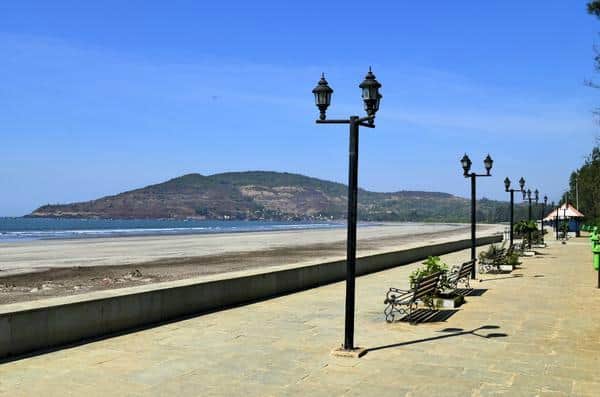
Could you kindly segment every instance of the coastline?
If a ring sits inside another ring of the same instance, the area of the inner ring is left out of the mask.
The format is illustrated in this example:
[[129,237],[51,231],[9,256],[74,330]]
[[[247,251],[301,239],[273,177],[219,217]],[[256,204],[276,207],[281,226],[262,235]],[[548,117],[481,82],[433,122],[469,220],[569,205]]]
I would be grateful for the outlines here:
[[[16,217],[18,218],[0,217],[0,246],[6,243],[13,243],[37,240],[64,240],[98,238],[184,235],[196,235],[253,232],[263,231],[327,229],[344,227],[345,222],[340,220],[324,221],[257,221],[173,219],[109,219]],[[364,226],[381,224],[378,222],[362,222]]]
[[[0,304],[4,304],[78,294],[86,292],[148,284],[285,264],[299,264],[345,259],[345,229],[312,229],[287,231],[175,236],[128,237],[63,240],[40,240],[3,245],[0,255]],[[412,227],[406,225],[386,224],[359,228],[358,235],[358,255],[369,255],[426,244],[432,244],[462,238],[469,238],[469,225],[429,224]],[[504,228],[500,225],[478,225],[479,236],[494,234]]]

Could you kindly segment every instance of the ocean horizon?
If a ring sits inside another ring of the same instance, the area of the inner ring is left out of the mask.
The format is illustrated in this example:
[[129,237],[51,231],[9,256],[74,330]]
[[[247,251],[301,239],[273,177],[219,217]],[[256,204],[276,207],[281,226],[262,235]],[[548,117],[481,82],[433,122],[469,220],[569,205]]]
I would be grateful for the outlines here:
[[207,234],[268,231],[287,230],[336,228],[345,227],[345,221],[262,221],[171,219],[96,219],[0,217],[0,243],[39,240],[72,239],[112,237],[147,236],[198,234]]
[[[346,228],[346,220],[326,221],[287,221],[223,220],[165,219],[118,219],[52,218],[0,217],[0,243],[40,240],[84,239],[93,238],[179,235],[233,233],[296,230]],[[394,222],[395,225],[411,227],[429,224],[425,222]],[[389,222],[359,222],[358,226],[363,227],[381,225]],[[439,222],[445,225],[458,225],[451,222]]]

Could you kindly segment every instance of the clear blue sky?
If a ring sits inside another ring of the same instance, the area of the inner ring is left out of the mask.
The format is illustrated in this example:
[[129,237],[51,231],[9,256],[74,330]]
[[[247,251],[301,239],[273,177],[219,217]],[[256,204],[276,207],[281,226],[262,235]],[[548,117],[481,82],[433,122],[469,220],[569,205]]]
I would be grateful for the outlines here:
[[488,151],[495,160],[494,177],[480,180],[479,196],[506,200],[502,182],[506,175],[515,181],[523,174],[531,186],[556,199],[566,186],[568,175],[591,149],[599,130],[591,112],[600,102],[599,91],[584,87],[583,80],[593,77],[593,44],[599,41],[600,22],[585,13],[585,1],[546,0],[464,1],[205,1],[49,1],[5,0],[0,5],[0,215],[23,215],[41,204],[86,200],[162,181],[191,171],[204,174],[240,170],[270,170],[294,172],[345,183],[347,170],[347,130],[345,126],[317,126],[311,90],[324,70],[335,92],[329,114],[333,117],[363,113],[358,86],[370,64],[381,83],[384,96],[375,129],[361,131],[360,186],[377,191],[434,190],[466,196],[470,193],[458,161],[466,150],[478,170]]

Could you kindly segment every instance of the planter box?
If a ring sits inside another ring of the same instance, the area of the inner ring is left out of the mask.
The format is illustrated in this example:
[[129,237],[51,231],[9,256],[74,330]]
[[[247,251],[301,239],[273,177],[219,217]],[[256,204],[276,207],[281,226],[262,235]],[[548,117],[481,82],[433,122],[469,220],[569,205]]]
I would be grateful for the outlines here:
[[533,243],[532,248],[545,248],[548,246],[544,243],[542,244],[534,244]]
[[434,302],[436,308],[443,308],[447,309],[456,308],[460,306],[464,303],[464,296],[451,294],[442,294],[444,295],[437,296],[433,298]]
[[514,269],[513,265],[500,265],[499,268],[500,271],[505,272],[512,272]]

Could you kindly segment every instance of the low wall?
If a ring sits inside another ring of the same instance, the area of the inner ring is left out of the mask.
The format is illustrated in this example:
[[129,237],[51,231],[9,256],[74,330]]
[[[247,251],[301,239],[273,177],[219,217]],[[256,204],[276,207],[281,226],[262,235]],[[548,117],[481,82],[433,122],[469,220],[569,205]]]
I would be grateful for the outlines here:
[[[189,280],[116,290],[29,303],[19,309],[11,310],[15,305],[0,306],[0,359],[63,345],[176,319],[184,316],[198,314],[342,281],[345,277],[345,260],[279,270],[264,270],[260,273],[208,281]],[[411,263],[435,255],[441,255],[468,248],[471,240],[455,241],[358,258],[357,263],[357,275],[363,275]],[[478,238],[478,245],[485,245],[501,241],[502,235]]]

